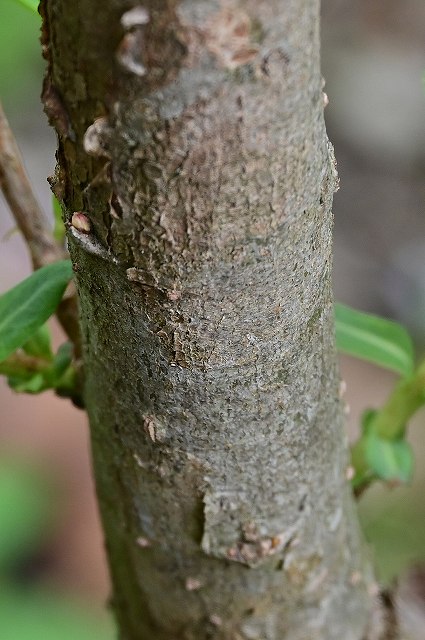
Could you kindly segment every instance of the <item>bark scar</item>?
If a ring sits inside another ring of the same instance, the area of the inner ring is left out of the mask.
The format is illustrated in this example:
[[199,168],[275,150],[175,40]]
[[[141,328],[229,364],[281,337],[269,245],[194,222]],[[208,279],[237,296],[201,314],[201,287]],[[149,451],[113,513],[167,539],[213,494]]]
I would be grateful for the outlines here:
[[251,19],[248,14],[239,9],[224,8],[211,17],[208,23],[206,33],[206,44],[211,53],[215,55],[221,66],[233,70],[254,60],[259,52],[259,46],[253,39],[253,31]]
[[249,514],[249,496],[241,495],[237,492],[221,491],[215,491],[209,490],[204,495],[204,529],[201,544],[202,551],[210,556],[230,560],[253,568],[265,563],[272,556],[281,552],[285,553],[296,538],[296,532],[292,529],[282,532],[270,533],[265,525],[261,526],[249,519],[244,519],[243,514]]

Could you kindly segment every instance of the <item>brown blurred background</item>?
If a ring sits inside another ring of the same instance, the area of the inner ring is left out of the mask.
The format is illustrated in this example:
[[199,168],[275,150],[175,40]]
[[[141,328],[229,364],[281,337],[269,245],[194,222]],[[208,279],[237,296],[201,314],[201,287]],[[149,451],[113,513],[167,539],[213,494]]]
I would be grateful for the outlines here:
[[[425,343],[425,227],[424,204],[425,136],[425,3],[421,0],[323,0],[323,73],[330,102],[326,110],[328,130],[336,151],[342,187],[335,197],[335,262],[334,277],[336,298],[353,306],[392,317],[404,323],[414,335],[419,355]],[[40,396],[15,395],[1,379],[0,396],[0,459],[18,459],[41,470],[53,488],[52,519],[43,541],[28,560],[27,575],[43,587],[75,596],[99,613],[108,597],[108,580],[90,470],[87,426],[84,413],[48,392]],[[43,66],[37,40],[38,18],[10,0],[2,0],[0,10],[0,92],[5,108],[19,142],[37,195],[50,215],[51,197],[45,177],[53,172],[55,140],[43,114],[39,99]],[[416,473],[412,486],[391,491],[383,487],[374,487],[362,498],[360,507],[366,535],[371,542],[382,580],[387,581],[413,563],[425,559],[425,413],[419,414],[408,432],[416,453]],[[342,359],[342,373],[348,385],[347,398],[351,408],[348,427],[352,436],[356,433],[360,413],[364,408],[381,404],[395,380],[394,376],[357,360]],[[3,199],[0,203],[0,292],[30,273],[28,256]]]

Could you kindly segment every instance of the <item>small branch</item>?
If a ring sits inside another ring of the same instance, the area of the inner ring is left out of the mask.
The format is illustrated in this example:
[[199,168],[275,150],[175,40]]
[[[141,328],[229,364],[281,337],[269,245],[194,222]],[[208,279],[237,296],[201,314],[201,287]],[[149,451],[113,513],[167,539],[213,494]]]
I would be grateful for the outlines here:
[[[53,237],[43,212],[35,196],[25,170],[19,149],[0,102],[0,187],[3,192],[17,225],[25,240],[29,250],[34,270],[48,264],[67,257],[65,250],[57,244]],[[56,314],[66,334],[74,344],[76,358],[81,358],[81,344],[77,298],[74,284],[71,284],[57,310]]]
[[35,197],[23,164],[22,158],[15,139],[0,103],[0,185],[15,220],[28,246],[34,268],[35,269],[65,257],[64,250],[57,245],[52,236],[42,210]]

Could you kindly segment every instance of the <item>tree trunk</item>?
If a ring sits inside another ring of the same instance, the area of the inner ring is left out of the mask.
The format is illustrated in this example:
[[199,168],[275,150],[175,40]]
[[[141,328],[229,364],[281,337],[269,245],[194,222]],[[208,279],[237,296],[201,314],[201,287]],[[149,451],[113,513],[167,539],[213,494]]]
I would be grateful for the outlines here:
[[[363,546],[346,473],[347,455],[334,342],[331,279],[331,201],[337,183],[333,155],[325,133],[319,57],[319,0],[149,0],[132,8],[128,0],[43,0],[43,45],[48,66],[43,96],[47,112],[58,133],[58,168],[52,185],[63,205],[80,298],[86,381],[85,399],[90,421],[95,475],[113,584],[113,603],[123,640],[363,640],[368,622],[373,578]],[[74,211],[82,211],[91,223],[89,234],[71,223]]]

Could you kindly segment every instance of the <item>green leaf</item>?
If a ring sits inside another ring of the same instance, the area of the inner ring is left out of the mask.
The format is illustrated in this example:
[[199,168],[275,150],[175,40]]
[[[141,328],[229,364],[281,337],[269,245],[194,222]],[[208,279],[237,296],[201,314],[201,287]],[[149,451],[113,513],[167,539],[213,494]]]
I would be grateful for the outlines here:
[[72,362],[73,354],[73,346],[71,342],[66,342],[61,345],[55,355],[52,367],[52,371],[56,380],[60,378],[65,372]]
[[8,377],[8,384],[15,392],[19,393],[38,394],[50,387],[49,386],[44,377],[42,373],[36,373],[29,376],[15,377]]
[[54,312],[60,302],[66,287],[72,276],[72,266],[70,260],[63,260],[48,265],[38,270],[16,286],[0,296],[0,362],[6,358],[18,348],[24,345],[46,321]]
[[335,304],[336,336],[337,347],[342,352],[368,361],[406,376],[410,375],[414,368],[414,358],[413,345],[410,337],[406,330],[399,324],[393,321],[370,314],[364,313],[339,303]]
[[401,482],[406,483],[411,479],[413,470],[413,456],[411,448],[408,442],[404,439],[392,440],[380,437],[372,431],[366,438],[366,459],[372,471],[380,478],[388,482]]
[[20,350],[12,354],[0,363],[0,375],[6,375],[9,386],[16,392],[34,394],[40,393],[48,389],[55,389],[59,395],[66,397],[73,397],[76,391],[77,373],[73,365],[73,345],[69,341],[60,346],[55,355],[51,354],[49,359],[32,356],[28,361]]
[[29,340],[22,345],[22,349],[29,355],[47,360],[51,360],[53,356],[51,345],[51,335],[47,324],[43,324]]
[[38,13],[39,0],[14,0],[17,2],[35,13]]
[[68,387],[74,383],[75,373],[72,365],[73,353],[73,345],[69,341],[60,346],[54,357],[52,364],[43,373],[46,386],[45,388],[51,388],[56,389],[63,386]]

